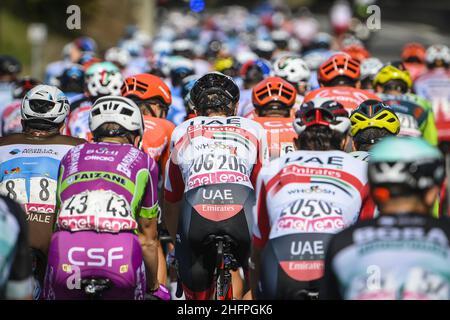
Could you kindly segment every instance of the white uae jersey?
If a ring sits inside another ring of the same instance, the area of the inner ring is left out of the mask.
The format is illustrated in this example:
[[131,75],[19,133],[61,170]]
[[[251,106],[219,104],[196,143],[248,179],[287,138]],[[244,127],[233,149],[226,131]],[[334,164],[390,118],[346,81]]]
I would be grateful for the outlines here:
[[367,176],[367,164],[342,151],[295,151],[270,162],[270,165],[263,167],[258,177],[256,193],[257,201],[254,212],[254,222],[253,233],[254,243],[258,248],[263,248],[268,240],[292,234],[317,233],[328,233],[333,234],[354,223],[359,219],[368,219],[374,216],[375,206],[369,195]]

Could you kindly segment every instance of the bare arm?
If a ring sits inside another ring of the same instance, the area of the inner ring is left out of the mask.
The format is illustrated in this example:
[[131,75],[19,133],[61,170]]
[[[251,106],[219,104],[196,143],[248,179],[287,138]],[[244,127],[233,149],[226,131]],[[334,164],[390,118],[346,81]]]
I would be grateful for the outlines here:
[[172,203],[168,201],[164,201],[164,220],[166,224],[167,229],[175,244],[178,225],[179,215],[181,208],[181,201],[176,202]]
[[157,279],[158,261],[158,249],[159,243],[157,237],[157,218],[148,219],[144,218],[139,218],[139,230],[140,228],[139,239],[141,244],[143,255],[143,257],[146,268],[147,287],[151,291],[157,290],[159,286]]

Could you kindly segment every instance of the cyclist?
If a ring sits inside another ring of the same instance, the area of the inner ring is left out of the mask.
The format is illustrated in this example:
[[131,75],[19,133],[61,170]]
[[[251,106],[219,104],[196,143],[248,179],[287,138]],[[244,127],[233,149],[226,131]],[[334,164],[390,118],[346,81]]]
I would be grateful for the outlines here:
[[305,94],[310,90],[310,86],[311,72],[308,66],[305,61],[298,56],[294,55],[286,55],[281,57],[274,62],[274,75],[283,79],[287,81],[296,88],[297,94],[296,102],[299,107],[303,101]]
[[[145,129],[142,141],[142,150],[154,159],[158,164],[160,174],[159,179],[159,190],[162,191],[163,177],[165,170],[165,166],[170,154],[170,147],[171,135],[176,125],[165,119],[170,105],[172,101],[170,89],[159,77],[148,74],[139,74],[125,79],[122,89],[122,96],[126,97],[134,101],[140,109],[143,116]],[[158,269],[160,283],[166,283],[166,274],[165,261],[161,246],[158,247],[160,255],[159,261],[160,265]],[[166,231],[159,229],[160,233]]]
[[346,143],[351,123],[342,104],[324,99],[316,99],[302,105],[296,116],[294,127],[298,135],[296,146],[299,150],[285,155],[264,167],[259,174],[257,186],[257,201],[254,213],[253,240],[251,264],[251,276],[253,297],[257,299],[317,299],[320,279],[323,273],[324,254],[331,235],[354,223],[359,218],[371,218],[375,209],[368,192],[366,172],[367,164],[342,151]]
[[[78,267],[81,279],[110,280],[112,287],[101,296],[106,299],[143,299],[147,289],[153,296],[168,300],[169,294],[156,280],[157,267],[158,263],[156,219],[159,209],[157,194],[158,168],[154,160],[137,148],[141,141],[144,130],[144,124],[139,107],[131,100],[123,97],[107,96],[98,99],[93,106],[90,114],[89,123],[95,142],[75,147],[62,159],[59,172],[57,193],[59,208],[55,233],[53,234],[49,250],[49,259],[45,282],[44,299],[85,299],[85,294],[78,288],[71,289],[66,285],[74,267]],[[103,263],[98,263],[98,256],[103,257]]]
[[6,197],[0,195],[0,240],[1,238],[0,268],[2,272],[0,279],[0,299],[31,300],[33,287],[32,282],[31,260],[29,253],[29,241],[28,228],[25,214],[22,209],[17,203]]
[[166,168],[164,217],[170,234],[175,241],[175,254],[179,264],[179,272],[186,299],[209,299],[213,292],[212,287],[216,257],[216,248],[209,237],[227,235],[233,239],[232,252],[240,266],[246,269],[250,247],[251,208],[254,203],[254,183],[258,172],[267,157],[267,144],[263,128],[257,123],[251,120],[235,116],[240,91],[232,78],[219,73],[213,72],[205,75],[196,82],[190,93],[190,97],[197,117],[186,121],[174,130],[171,144],[172,152]]
[[419,137],[388,137],[372,148],[368,172],[371,193],[382,215],[375,219],[358,223],[336,235],[330,241],[326,255],[325,273],[321,289],[321,298],[325,299],[386,300],[407,300],[450,299],[449,285],[450,261],[446,253],[450,248],[450,225],[447,219],[435,219],[430,215],[445,173],[442,155],[438,150]]
[[12,93],[14,89],[14,83],[22,70],[22,65],[15,57],[7,55],[0,55],[0,115],[5,107],[12,102]]
[[165,119],[168,113],[169,108],[172,102],[171,92],[167,85],[158,77],[150,74],[139,74],[125,79],[124,83],[121,90],[123,96],[133,100],[139,106],[144,118],[145,130],[142,142],[143,151],[148,154],[157,161],[159,161],[163,172],[170,152],[169,144],[171,139],[171,134],[175,127],[171,122]]
[[194,85],[195,83],[199,78],[200,77],[196,75],[192,75],[183,79],[182,86],[182,95],[186,112],[186,116],[185,120],[191,119],[195,117],[196,117],[193,107],[190,102],[190,91]]
[[271,69],[270,64],[266,61],[262,59],[253,59],[244,63],[240,71],[240,75],[243,81],[242,89],[240,91],[240,99],[239,104],[238,115],[243,117],[250,118],[254,117],[254,113],[255,109],[252,103],[252,95],[253,87],[260,82],[265,78],[270,75]]
[[316,98],[327,98],[339,102],[350,112],[357,108],[363,101],[371,99],[380,100],[376,95],[365,90],[359,89],[360,85],[360,64],[345,53],[339,53],[332,56],[319,67],[318,74],[318,78],[321,88],[315,90],[308,93],[303,101],[308,102]]
[[350,119],[352,123],[351,134],[353,138],[353,153],[350,153],[355,157],[368,162],[369,156],[369,149],[371,149],[373,145],[377,143],[382,139],[388,136],[394,136],[398,134],[400,130],[400,122],[394,111],[389,107],[378,101],[374,100],[368,100],[364,102],[351,114]]
[[409,72],[413,81],[420,77],[421,75],[425,73],[427,68],[425,63],[426,55],[426,50],[421,44],[417,43],[407,43],[403,48],[401,56],[402,61],[406,68]]
[[435,45],[427,49],[425,58],[429,71],[425,73],[417,79],[414,84],[414,89],[417,94],[432,102],[434,112],[435,112],[437,122],[448,122],[447,117],[448,112],[446,106],[450,105],[450,50],[447,46]]
[[0,115],[1,136],[6,136],[14,133],[18,133],[22,132],[21,113],[21,107],[22,101],[25,96],[27,92],[40,83],[40,81],[36,79],[28,77],[23,78],[15,81],[14,85],[13,94],[13,99],[12,103],[6,106],[3,111]]
[[294,140],[297,136],[292,126],[293,118],[291,115],[292,108],[296,100],[296,88],[288,82],[278,77],[270,77],[257,84],[253,89],[252,98],[257,116],[254,120],[262,125],[266,132],[270,159],[275,159],[287,153],[294,151]]
[[45,85],[38,85],[29,91],[22,101],[21,110],[23,132],[5,137],[0,140],[0,193],[9,197],[23,205],[27,214],[30,234],[30,246],[32,250],[35,267],[34,272],[38,281],[35,285],[35,299],[39,296],[44,277],[47,253],[55,217],[57,179],[59,163],[64,155],[75,146],[86,142],[84,140],[62,135],[60,133],[70,109],[66,96],[57,88]]
[[119,96],[121,92],[120,90],[123,82],[123,79],[119,69],[115,65],[110,62],[103,62],[99,63],[96,63],[88,68],[85,74],[85,95],[80,99],[71,103],[71,111],[67,125],[69,135],[90,140],[92,139],[89,129],[89,114],[93,104],[98,98],[109,95]]
[[74,64],[69,66],[68,66],[58,78],[58,87],[65,93],[69,100],[69,102],[76,101],[83,98],[85,88],[85,84],[84,80],[85,74],[83,67],[80,65]]
[[375,77],[373,84],[383,102],[392,108],[400,120],[401,125],[400,136],[423,136],[423,138],[433,145],[437,145],[437,131],[432,108],[430,102],[416,95],[410,93],[412,81],[408,72],[399,69],[392,65],[387,65],[381,69]]
[[342,48],[342,52],[346,53],[351,56],[354,60],[358,61],[360,64],[365,60],[369,58],[370,58],[370,54],[368,50],[362,45],[352,44],[353,45],[349,45]]
[[181,124],[184,120],[186,116],[184,105],[184,102],[181,96],[181,87],[183,79],[191,75],[194,75],[194,66],[191,60],[185,58],[175,57],[174,56],[173,61],[169,62],[170,68],[170,73],[171,85],[170,89],[172,94],[172,105],[167,115],[167,119],[177,125]]
[[374,78],[379,71],[383,66],[383,63],[377,58],[373,57],[365,59],[360,66],[361,70],[361,74],[360,78],[361,84],[361,89],[367,90],[371,92],[373,92],[373,82]]

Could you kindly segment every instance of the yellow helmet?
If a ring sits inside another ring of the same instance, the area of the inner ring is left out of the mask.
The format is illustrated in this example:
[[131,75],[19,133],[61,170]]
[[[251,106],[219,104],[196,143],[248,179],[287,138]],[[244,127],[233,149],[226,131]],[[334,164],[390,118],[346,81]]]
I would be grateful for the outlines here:
[[351,134],[354,138],[359,132],[368,128],[379,128],[384,129],[394,135],[398,134],[400,130],[400,122],[398,118],[392,109],[385,105],[381,102],[376,100],[367,100],[361,104],[358,108],[354,110],[350,117],[351,123],[352,123]]
[[235,62],[233,58],[232,57],[228,57],[226,58],[219,58],[215,61],[214,66],[214,70],[220,72],[233,68],[235,66]]
[[412,80],[410,75],[408,71],[403,71],[391,65],[388,65],[379,70],[373,81],[374,88],[377,85],[382,85],[392,80],[399,80],[405,82],[408,88],[412,88]]

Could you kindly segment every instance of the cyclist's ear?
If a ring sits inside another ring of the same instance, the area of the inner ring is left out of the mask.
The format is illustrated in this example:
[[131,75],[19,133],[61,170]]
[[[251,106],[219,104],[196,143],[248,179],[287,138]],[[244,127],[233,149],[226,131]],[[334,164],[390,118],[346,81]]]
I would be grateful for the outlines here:
[[349,139],[349,135],[347,134],[346,133],[342,140],[341,145],[341,150],[344,151],[348,151],[349,148],[350,150],[350,146],[349,144],[350,140]]
[[353,138],[351,144],[352,142],[352,150],[353,152],[358,151],[354,141]]
[[438,186],[434,186],[426,191],[424,194],[423,199],[424,202],[427,207],[431,208],[433,207],[438,196],[440,191],[440,189]]
[[142,140],[141,136],[137,135],[134,139],[134,145],[137,149],[141,149],[142,147]]

